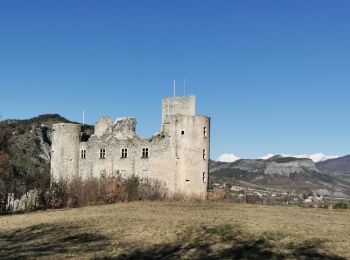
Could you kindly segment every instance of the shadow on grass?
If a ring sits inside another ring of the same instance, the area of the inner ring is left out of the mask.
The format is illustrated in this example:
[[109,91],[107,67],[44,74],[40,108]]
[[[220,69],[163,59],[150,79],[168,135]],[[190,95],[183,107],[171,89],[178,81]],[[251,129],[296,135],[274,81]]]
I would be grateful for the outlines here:
[[239,227],[228,225],[213,227],[194,227],[178,235],[176,242],[159,244],[152,247],[142,248],[131,243],[119,244],[117,252],[121,250],[127,253],[116,256],[109,256],[114,243],[106,237],[97,233],[85,232],[78,226],[70,225],[56,225],[42,224],[32,226],[27,228],[5,233],[0,233],[0,259],[37,258],[41,257],[52,258],[60,258],[69,257],[80,258],[105,256],[99,259],[335,259],[346,259],[326,252],[323,248],[323,241],[305,241],[298,244],[282,244],[283,234],[273,233],[266,233],[258,237],[252,236]]
[[73,254],[74,255],[78,255],[82,253],[94,253],[103,250],[108,244],[107,238],[101,235],[92,233],[82,232],[78,226],[68,225],[70,226],[56,225],[42,224],[40,225],[36,225],[6,233],[0,233],[0,259],[5,259],[32,258],[54,256]]
[[243,231],[228,225],[212,228],[208,228],[204,227],[199,230],[190,230],[180,236],[177,243],[170,243],[158,245],[144,250],[136,249],[128,253],[115,257],[109,257],[109,259],[177,259],[181,258],[190,259],[332,259],[336,260],[345,258],[330,254],[325,253],[322,249],[322,241],[308,242],[304,242],[299,245],[292,245],[284,246],[280,244],[281,235],[275,236],[265,235],[261,238],[255,239]]

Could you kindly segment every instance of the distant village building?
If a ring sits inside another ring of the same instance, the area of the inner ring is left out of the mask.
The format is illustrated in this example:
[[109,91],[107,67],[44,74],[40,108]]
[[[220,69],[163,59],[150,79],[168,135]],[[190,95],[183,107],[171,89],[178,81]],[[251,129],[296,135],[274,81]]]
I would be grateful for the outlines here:
[[162,123],[160,132],[148,139],[139,138],[136,133],[136,118],[120,118],[114,123],[110,117],[103,117],[95,125],[94,134],[87,138],[82,138],[82,128],[81,124],[61,123],[53,124],[52,142],[51,173],[54,178],[79,176],[84,179],[90,176],[98,177],[102,175],[116,172],[125,178],[136,175],[143,179],[153,178],[163,182],[170,193],[181,192],[189,194],[206,195],[208,184],[210,149],[210,118],[206,116],[200,116],[195,114],[195,96],[166,98],[162,99]]

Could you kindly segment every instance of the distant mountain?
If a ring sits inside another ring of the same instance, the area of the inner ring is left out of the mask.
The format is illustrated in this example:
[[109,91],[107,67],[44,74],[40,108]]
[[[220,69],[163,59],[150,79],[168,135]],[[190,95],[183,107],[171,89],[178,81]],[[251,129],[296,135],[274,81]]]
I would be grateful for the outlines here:
[[322,172],[317,168],[314,162],[310,159],[275,156],[266,160],[260,159],[250,159],[238,160],[232,163],[211,161],[210,166],[210,173],[213,182],[219,182],[232,183],[241,182],[248,183],[262,187],[293,191],[317,191],[325,195],[344,196],[350,195],[350,182]]
[[329,173],[344,174],[350,174],[350,155],[348,155],[346,156],[341,157],[334,159],[330,159],[325,161],[319,162],[316,165],[319,170],[323,172]]
[[[326,160],[338,158],[340,156],[334,155],[326,155],[322,153],[310,154],[284,154],[286,153],[278,154],[274,154],[270,153],[256,159],[261,159],[265,160],[273,158],[282,157],[286,157],[301,158],[310,159],[315,162],[325,161]],[[240,159],[239,157],[234,154],[223,154],[218,157],[216,161],[225,162],[233,162]]]
[[239,157],[233,154],[224,154],[220,155],[217,159],[217,161],[224,162],[232,162],[236,161],[240,159]]
[[326,161],[324,160],[332,159],[340,157],[336,155],[326,155],[322,153],[310,154],[283,154],[285,153],[277,155],[272,154],[268,154],[259,158],[260,159],[268,159],[272,158],[276,156],[283,157],[288,157],[301,158],[305,158],[310,159],[315,162]]

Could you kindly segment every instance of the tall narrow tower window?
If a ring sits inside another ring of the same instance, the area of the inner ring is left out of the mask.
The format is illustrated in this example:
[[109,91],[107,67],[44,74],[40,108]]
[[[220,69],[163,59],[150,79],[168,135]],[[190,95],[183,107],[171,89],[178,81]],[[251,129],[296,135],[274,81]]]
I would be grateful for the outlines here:
[[206,157],[206,151],[207,150],[203,149],[203,158],[205,161]]
[[81,150],[81,159],[86,159],[86,150]]
[[205,138],[207,138],[207,127],[204,127],[203,131],[204,137]]
[[122,149],[121,154],[121,158],[127,158],[127,149]]
[[149,152],[148,148],[142,148],[142,158],[148,158],[149,156]]
[[105,149],[100,149],[100,159],[105,159],[106,153]]
[[205,177],[205,172],[203,172],[202,176],[202,180],[204,184],[206,182]]

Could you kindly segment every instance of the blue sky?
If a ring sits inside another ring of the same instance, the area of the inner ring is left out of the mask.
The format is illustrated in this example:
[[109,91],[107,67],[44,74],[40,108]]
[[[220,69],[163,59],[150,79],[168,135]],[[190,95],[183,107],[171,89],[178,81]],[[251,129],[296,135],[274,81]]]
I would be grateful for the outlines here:
[[309,154],[318,152],[341,155],[350,153],[350,26],[350,1],[323,1],[319,0],[301,1],[217,1],[213,0],[157,1],[13,1],[0,1],[0,113],[3,118],[27,118],[46,113],[58,113],[72,120],[81,121],[82,109],[86,110],[88,123],[95,123],[101,115],[122,116],[135,116],[138,120],[138,134],[147,137],[159,130],[161,121],[161,97],[172,95],[172,83],[174,79],[178,81],[178,94],[183,95],[182,81],[186,78],[186,93],[197,95],[197,113],[212,116],[212,159],[223,153],[234,153],[242,157],[257,157],[269,153],[280,153]]

